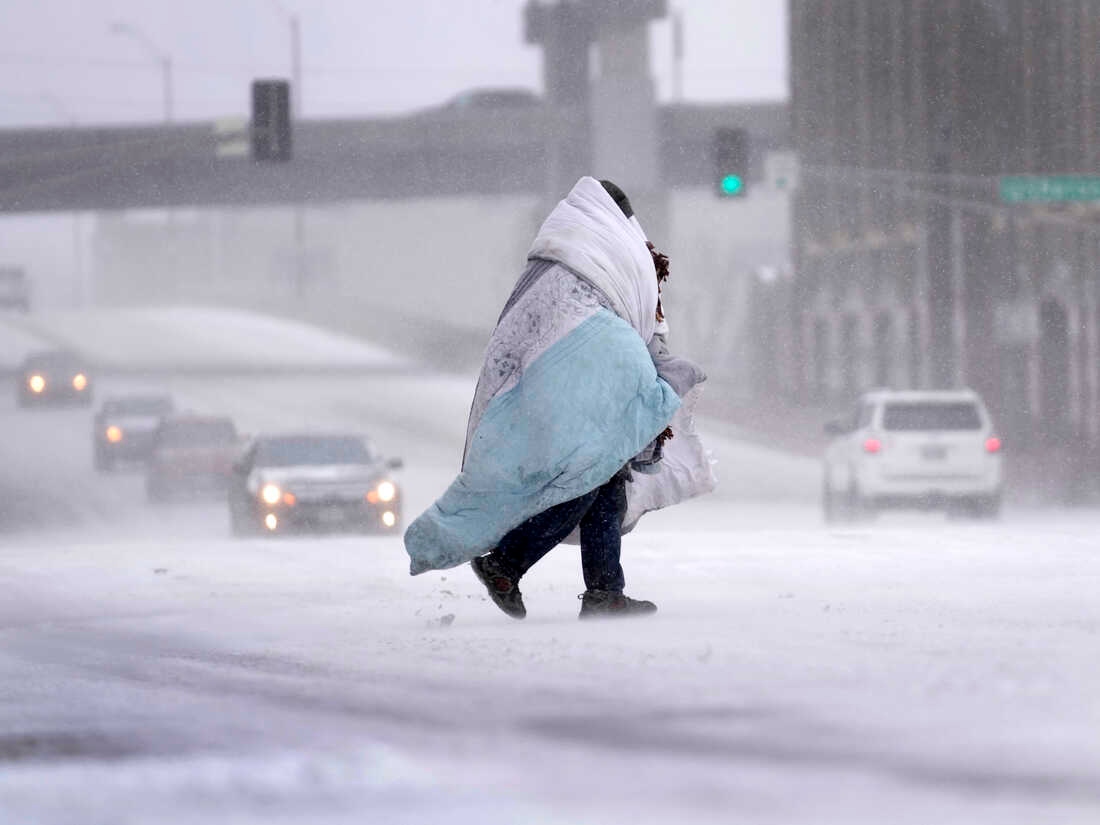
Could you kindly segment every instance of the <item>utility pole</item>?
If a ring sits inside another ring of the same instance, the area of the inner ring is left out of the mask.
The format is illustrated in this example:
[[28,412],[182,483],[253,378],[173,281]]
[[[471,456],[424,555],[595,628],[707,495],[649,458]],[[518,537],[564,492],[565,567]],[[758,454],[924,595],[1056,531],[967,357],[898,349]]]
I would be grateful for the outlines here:
[[172,78],[172,62],[170,56],[164,54],[160,60],[161,64],[164,105],[164,116],[165,122],[171,122],[173,118],[174,100]]
[[301,47],[299,17],[291,13],[290,18],[291,55],[292,99],[292,118],[301,118],[302,94]]
[[681,10],[675,10],[672,15],[672,48],[673,70],[673,86],[672,95],[674,103],[681,103],[683,99],[683,63],[684,51],[682,14]]
[[[87,302],[89,292],[84,282],[83,250],[80,215],[77,211],[73,210],[71,214],[73,269],[73,307],[79,307]],[[50,105],[61,118],[70,126],[75,126],[77,121],[70,109],[53,93],[44,91],[39,94],[40,99]]]

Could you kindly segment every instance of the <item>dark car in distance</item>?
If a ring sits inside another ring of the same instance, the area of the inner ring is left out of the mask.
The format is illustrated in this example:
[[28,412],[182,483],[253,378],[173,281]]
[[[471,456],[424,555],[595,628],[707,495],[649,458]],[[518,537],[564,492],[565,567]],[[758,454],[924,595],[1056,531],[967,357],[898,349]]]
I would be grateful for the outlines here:
[[146,493],[150,501],[164,501],[176,496],[206,493],[223,493],[228,482],[233,463],[240,450],[240,439],[233,419],[223,416],[182,413],[162,418],[154,433],[146,473]]
[[390,472],[402,467],[401,459],[384,459],[367,439],[355,434],[305,434],[262,435],[254,438],[234,465],[228,493],[228,503],[232,530],[235,535],[312,531],[320,532],[343,531],[393,533],[401,529],[401,492]]
[[172,396],[165,394],[133,394],[109,397],[104,400],[94,419],[93,426],[93,463],[96,470],[111,470],[118,462],[146,462],[152,452],[154,436],[162,418],[172,414],[175,408]]
[[18,383],[17,392],[20,405],[25,407],[47,405],[60,405],[73,404],[86,406],[92,403],[92,382],[87,364],[76,354],[66,351],[48,351],[29,354],[22,364],[17,379]]

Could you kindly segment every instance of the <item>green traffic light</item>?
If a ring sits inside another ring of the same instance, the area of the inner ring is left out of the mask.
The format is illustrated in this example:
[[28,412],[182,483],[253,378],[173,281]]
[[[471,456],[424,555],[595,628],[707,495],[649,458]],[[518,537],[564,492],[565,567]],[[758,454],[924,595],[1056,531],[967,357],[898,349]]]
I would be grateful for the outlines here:
[[729,196],[734,196],[740,194],[744,187],[743,179],[739,176],[734,174],[728,174],[721,179],[720,186],[722,194]]

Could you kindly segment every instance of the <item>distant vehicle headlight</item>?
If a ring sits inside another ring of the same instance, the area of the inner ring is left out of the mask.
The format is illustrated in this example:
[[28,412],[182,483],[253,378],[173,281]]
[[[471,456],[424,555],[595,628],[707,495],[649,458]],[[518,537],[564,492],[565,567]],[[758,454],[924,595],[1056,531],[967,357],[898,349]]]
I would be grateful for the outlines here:
[[261,498],[268,504],[273,505],[278,503],[282,497],[282,491],[277,485],[270,483],[264,485],[261,490]]
[[72,379],[72,385],[75,390],[82,391],[87,387],[88,381],[87,377],[82,373],[77,373]]
[[43,392],[46,386],[46,380],[42,375],[34,374],[28,380],[28,385],[32,392],[37,393]]
[[264,523],[268,530],[273,531],[277,528],[278,524],[278,518],[273,514],[270,513],[265,516]]
[[395,514],[391,511],[387,511],[382,514],[382,521],[385,527],[393,527],[396,522],[396,518]]
[[392,501],[396,494],[396,487],[392,482],[384,481],[378,485],[376,489],[379,500],[386,502]]
[[118,443],[122,441],[123,437],[123,432],[119,426],[111,425],[107,427],[105,434],[108,441],[112,443]]

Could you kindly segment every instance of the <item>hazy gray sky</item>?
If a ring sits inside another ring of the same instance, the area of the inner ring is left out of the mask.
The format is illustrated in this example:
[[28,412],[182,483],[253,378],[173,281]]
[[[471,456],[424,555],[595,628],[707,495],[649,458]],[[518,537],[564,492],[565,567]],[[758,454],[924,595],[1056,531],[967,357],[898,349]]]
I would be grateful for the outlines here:
[[[524,0],[147,0],[0,0],[0,22],[6,36],[0,48],[0,126],[159,120],[164,115],[161,73],[149,49],[131,38],[108,31],[113,20],[135,27],[172,59],[176,120],[192,120],[246,114],[248,83],[257,76],[290,76],[288,11],[298,14],[302,32],[303,110],[306,117],[363,116],[398,112],[439,102],[463,89],[480,86],[519,85],[541,90],[541,51],[522,42],[522,12]],[[684,99],[710,101],[784,98],[787,93],[786,0],[672,0],[684,19]],[[654,76],[660,99],[667,100],[672,89],[671,25],[666,20],[652,25]]]

